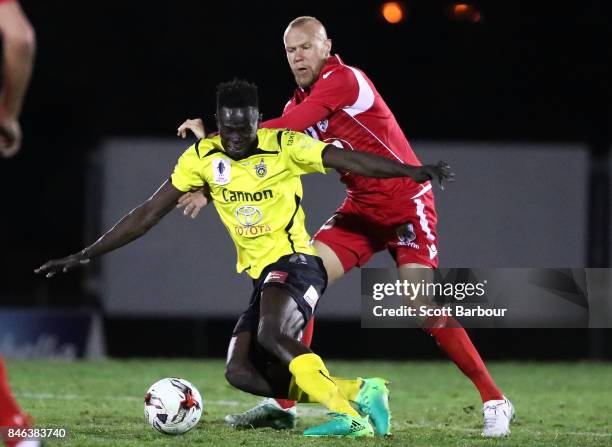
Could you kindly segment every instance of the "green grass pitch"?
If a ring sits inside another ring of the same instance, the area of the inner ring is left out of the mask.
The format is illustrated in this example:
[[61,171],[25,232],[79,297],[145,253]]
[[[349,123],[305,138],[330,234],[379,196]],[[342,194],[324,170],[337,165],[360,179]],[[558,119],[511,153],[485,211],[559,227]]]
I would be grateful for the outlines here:
[[[306,439],[301,434],[302,429],[325,420],[325,411],[319,405],[301,405],[298,429],[280,432],[269,429],[236,431],[223,425],[224,414],[245,410],[258,401],[256,397],[235,390],[224,381],[222,360],[142,360],[127,361],[74,362],[8,361],[9,373],[14,391],[23,408],[34,415],[40,427],[64,427],[68,433],[67,439],[48,441],[47,446],[168,446],[205,445],[217,447],[232,446],[325,446],[329,445],[372,446],[507,446],[514,445],[597,446],[612,445],[612,364],[582,363],[490,363],[489,367],[495,379],[515,405],[518,414],[509,439],[489,440],[480,438],[482,420],[480,398],[471,384],[450,362],[328,362],[329,370],[336,376],[381,376],[390,380],[391,404],[393,415],[393,437],[386,439]],[[185,435],[173,437],[160,434],[150,427],[143,416],[143,399],[146,389],[156,380],[169,376],[183,377],[195,384],[203,395],[205,414],[196,428]]]

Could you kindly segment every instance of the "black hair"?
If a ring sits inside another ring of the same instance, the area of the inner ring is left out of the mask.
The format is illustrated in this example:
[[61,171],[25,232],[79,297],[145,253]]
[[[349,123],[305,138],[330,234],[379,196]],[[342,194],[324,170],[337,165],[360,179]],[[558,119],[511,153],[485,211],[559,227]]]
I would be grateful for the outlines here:
[[229,82],[221,83],[217,86],[217,109],[224,107],[234,108],[239,107],[247,107],[249,106],[258,107],[258,99],[257,86],[254,84],[244,80],[240,80],[235,78],[235,79]]

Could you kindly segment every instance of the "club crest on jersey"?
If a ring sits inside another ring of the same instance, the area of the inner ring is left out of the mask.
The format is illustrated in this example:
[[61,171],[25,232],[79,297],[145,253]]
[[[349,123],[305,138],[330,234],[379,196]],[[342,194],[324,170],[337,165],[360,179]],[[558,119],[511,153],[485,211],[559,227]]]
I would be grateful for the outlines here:
[[326,118],[325,120],[319,121],[317,124],[318,129],[322,132],[326,132],[326,131],[328,127],[328,121]]
[[228,184],[231,180],[231,167],[230,160],[226,158],[215,158],[212,162],[213,176],[214,182],[219,185]]
[[262,158],[259,163],[254,166],[255,171],[258,177],[261,178],[265,177],[267,173],[267,167]]

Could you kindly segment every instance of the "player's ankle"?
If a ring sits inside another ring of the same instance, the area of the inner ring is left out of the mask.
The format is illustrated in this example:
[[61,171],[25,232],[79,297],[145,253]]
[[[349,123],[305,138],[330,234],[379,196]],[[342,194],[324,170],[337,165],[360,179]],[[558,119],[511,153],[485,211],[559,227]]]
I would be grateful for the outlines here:
[[291,409],[289,408],[293,408],[296,406],[296,402],[294,400],[280,399],[275,399],[276,403],[284,410]]

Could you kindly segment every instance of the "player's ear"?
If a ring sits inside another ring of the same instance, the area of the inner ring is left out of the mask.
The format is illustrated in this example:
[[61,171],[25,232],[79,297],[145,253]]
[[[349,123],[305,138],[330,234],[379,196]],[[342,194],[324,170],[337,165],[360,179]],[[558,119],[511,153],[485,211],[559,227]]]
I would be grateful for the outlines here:
[[331,54],[332,45],[332,41],[329,37],[325,42],[326,52],[326,57],[329,57]]
[[259,112],[258,117],[257,127],[259,127],[263,120],[263,116],[261,112],[260,114]]

